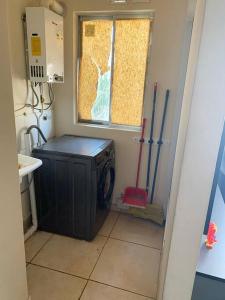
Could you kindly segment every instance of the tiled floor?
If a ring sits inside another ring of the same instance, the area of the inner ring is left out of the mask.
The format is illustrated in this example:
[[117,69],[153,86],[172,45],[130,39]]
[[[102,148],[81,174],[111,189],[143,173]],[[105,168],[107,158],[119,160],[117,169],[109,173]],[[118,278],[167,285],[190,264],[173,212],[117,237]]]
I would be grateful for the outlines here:
[[87,242],[42,232],[38,232],[27,241],[25,246],[27,262],[29,263],[27,267],[28,285],[32,300],[106,300],[144,300],[157,298],[156,297],[160,258],[163,236],[163,229],[160,227],[150,222],[141,220],[130,216],[111,212],[104,225],[93,242]]

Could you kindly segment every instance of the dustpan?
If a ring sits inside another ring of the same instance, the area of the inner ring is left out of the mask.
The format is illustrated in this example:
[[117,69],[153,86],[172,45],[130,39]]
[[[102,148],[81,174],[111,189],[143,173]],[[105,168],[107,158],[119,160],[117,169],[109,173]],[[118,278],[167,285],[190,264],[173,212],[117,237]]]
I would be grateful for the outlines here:
[[146,124],[146,120],[144,117],[142,125],[142,130],[140,144],[137,173],[136,182],[136,186],[134,187],[127,187],[124,194],[123,199],[123,203],[131,207],[144,208],[142,209],[146,208],[148,196],[146,190],[144,189],[139,188],[139,181],[141,165],[142,157],[142,153],[144,141],[145,128]]
[[136,187],[127,187],[125,190],[125,192],[123,202],[125,204],[132,207],[143,208],[143,209],[146,208],[147,204],[147,195],[146,191],[140,188]]

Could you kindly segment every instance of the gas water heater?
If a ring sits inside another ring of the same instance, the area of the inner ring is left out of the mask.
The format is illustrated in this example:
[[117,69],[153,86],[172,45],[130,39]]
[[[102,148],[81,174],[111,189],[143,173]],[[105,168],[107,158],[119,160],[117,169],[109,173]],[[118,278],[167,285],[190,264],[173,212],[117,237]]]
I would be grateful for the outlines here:
[[29,79],[33,82],[38,82],[61,83],[64,81],[64,48],[63,21],[63,17],[48,9],[44,7],[27,7],[26,10],[27,43],[28,45],[29,69]]

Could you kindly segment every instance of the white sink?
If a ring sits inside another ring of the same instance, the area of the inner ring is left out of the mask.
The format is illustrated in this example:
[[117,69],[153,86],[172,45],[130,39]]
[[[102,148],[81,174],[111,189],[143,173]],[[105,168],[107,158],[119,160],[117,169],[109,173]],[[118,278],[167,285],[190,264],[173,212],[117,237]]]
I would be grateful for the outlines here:
[[42,165],[42,161],[39,159],[38,159],[28,156],[20,154],[18,154],[18,161],[19,175],[21,179],[25,176],[31,173]]

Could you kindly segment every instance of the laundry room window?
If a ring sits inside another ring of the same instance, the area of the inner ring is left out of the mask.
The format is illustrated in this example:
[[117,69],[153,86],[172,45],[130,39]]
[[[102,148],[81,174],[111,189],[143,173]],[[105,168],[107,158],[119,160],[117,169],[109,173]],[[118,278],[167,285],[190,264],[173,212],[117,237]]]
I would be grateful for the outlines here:
[[125,126],[140,127],[142,116],[146,73],[151,35],[153,18],[149,16],[128,16],[86,17],[79,17],[79,33],[78,78],[77,103],[78,121],[81,123],[88,123],[114,126]]

